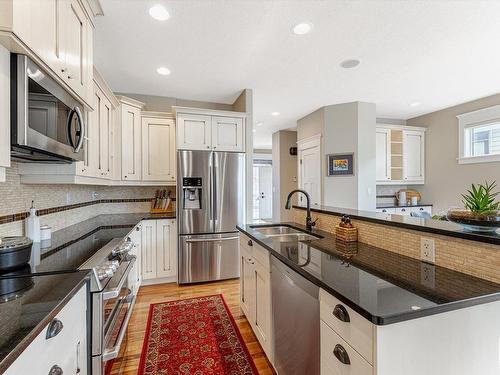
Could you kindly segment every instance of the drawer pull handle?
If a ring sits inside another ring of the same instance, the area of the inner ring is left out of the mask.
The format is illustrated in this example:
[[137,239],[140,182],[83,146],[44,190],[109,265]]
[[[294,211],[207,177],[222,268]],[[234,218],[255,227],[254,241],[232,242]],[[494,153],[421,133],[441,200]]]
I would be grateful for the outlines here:
[[350,365],[351,364],[349,356],[347,352],[343,346],[339,344],[337,344],[334,349],[333,352],[333,353],[338,360],[342,363],[346,365]]
[[63,375],[63,371],[62,368],[57,365],[53,365],[49,372],[49,375]]
[[46,334],[46,338],[47,340],[56,336],[60,333],[63,328],[63,324],[60,320],[55,318],[49,323]]
[[350,322],[350,317],[345,307],[339,304],[337,304],[334,309],[333,311],[333,315],[338,319],[343,322]]
[[253,244],[252,240],[248,240],[247,244],[249,245],[247,246],[253,246]]

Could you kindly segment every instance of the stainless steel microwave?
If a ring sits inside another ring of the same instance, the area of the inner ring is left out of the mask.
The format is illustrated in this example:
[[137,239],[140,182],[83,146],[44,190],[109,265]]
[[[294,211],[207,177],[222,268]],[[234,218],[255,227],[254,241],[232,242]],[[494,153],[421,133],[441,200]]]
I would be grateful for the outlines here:
[[83,148],[85,136],[85,113],[83,105],[78,101],[53,79],[49,76],[27,56],[16,54],[11,54],[11,156],[16,160],[30,162],[70,163],[74,161],[82,161],[84,157]]

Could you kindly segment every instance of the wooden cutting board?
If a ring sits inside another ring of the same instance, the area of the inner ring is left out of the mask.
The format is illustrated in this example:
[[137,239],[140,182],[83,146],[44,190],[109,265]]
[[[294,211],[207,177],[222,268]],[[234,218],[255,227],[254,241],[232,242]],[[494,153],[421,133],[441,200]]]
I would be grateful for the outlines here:
[[411,200],[412,197],[417,197],[417,202],[420,202],[421,198],[421,196],[419,192],[415,190],[409,189],[400,189],[396,194],[396,200],[399,201],[399,193],[402,192],[406,192],[406,198],[407,200]]

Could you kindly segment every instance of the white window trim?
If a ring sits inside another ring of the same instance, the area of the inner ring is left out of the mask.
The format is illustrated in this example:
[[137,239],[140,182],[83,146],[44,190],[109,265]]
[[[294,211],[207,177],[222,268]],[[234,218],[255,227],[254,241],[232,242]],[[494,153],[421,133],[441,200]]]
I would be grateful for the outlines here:
[[[490,123],[496,121],[500,121],[500,105],[494,106],[467,113],[461,114],[456,116],[458,120],[458,148],[459,152],[457,160],[459,164],[468,164],[479,163],[496,162],[500,161],[500,154],[477,156],[466,156],[466,144],[465,146],[466,129],[468,128]],[[468,145],[471,142],[467,142]]]

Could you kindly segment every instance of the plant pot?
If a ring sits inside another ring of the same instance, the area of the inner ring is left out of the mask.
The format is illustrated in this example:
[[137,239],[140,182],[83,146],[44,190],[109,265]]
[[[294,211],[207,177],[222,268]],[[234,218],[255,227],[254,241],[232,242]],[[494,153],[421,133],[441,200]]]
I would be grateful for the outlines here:
[[456,223],[463,227],[466,230],[474,232],[485,232],[489,233],[496,232],[500,227],[500,211],[496,210],[483,213],[476,213],[469,210],[452,208],[448,211],[446,216],[449,221]]

